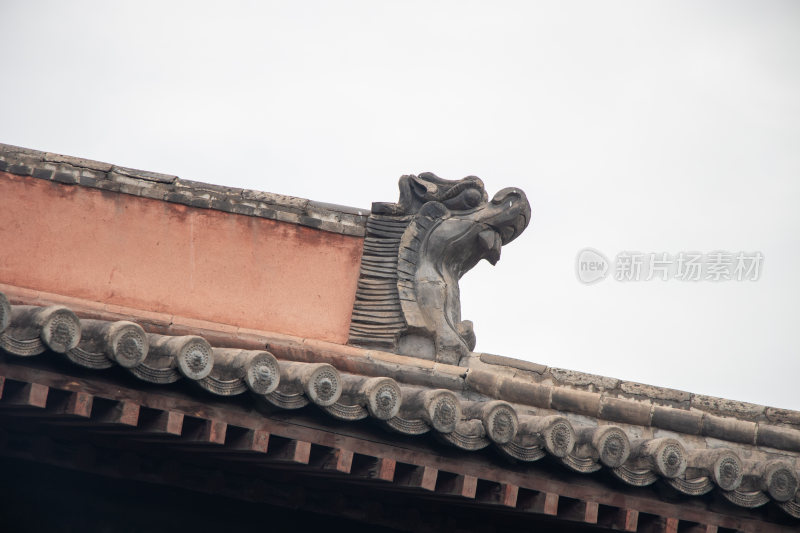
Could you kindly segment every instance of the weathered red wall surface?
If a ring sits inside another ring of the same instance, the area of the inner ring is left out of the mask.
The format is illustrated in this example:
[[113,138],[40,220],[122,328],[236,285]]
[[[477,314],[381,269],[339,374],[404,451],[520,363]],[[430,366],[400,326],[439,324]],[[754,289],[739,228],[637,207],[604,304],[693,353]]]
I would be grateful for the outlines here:
[[359,270],[363,239],[255,217],[244,216],[7,174],[0,171],[0,282],[102,302],[256,329],[260,329],[340,343],[346,343]]

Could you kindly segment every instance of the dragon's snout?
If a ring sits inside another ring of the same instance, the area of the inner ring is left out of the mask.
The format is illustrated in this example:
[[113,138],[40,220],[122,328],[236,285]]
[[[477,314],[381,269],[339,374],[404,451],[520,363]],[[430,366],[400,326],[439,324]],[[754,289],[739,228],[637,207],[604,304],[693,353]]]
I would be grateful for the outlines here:
[[531,218],[531,207],[524,192],[518,188],[504,188],[497,192],[491,200],[491,216],[484,221],[500,234],[504,245],[510,242],[526,228]]

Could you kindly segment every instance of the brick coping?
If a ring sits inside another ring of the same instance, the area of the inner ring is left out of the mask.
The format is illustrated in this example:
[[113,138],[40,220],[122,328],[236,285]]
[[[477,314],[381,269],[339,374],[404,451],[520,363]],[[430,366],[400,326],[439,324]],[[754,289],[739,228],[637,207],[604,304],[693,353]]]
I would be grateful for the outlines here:
[[216,185],[184,179],[177,176],[129,168],[81,158],[34,150],[0,143],[0,171],[70,185],[75,185],[197,207],[291,223],[340,234],[363,237],[369,210],[337,205],[272,193]]

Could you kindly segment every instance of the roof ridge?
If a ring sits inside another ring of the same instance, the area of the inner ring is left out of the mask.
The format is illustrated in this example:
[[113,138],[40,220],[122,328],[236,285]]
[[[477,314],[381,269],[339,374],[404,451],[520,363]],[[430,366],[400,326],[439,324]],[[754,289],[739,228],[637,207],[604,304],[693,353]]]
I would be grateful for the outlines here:
[[201,208],[213,209],[236,214],[265,218],[309,227],[330,232],[360,237],[364,236],[368,210],[255,190],[223,186],[185,179],[173,175],[141,170],[97,161],[36,150],[0,143],[0,171],[70,185],[76,185]]

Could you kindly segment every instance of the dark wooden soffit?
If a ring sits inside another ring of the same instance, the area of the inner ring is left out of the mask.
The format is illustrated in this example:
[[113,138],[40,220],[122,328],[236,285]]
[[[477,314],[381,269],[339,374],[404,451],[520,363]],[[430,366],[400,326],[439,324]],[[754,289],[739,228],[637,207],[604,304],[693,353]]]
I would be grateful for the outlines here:
[[[392,438],[371,426],[337,423],[310,408],[291,414],[246,402],[198,397],[197,391],[189,388],[166,389],[158,387],[133,388],[121,385],[115,372],[95,374],[77,369],[60,360],[38,361],[0,356],[0,454],[115,477],[170,485],[257,502],[261,501],[310,511],[348,516],[371,523],[416,531],[437,531],[447,524],[434,513],[409,522],[382,512],[355,512],[343,500],[309,501],[302,488],[324,478],[328,487],[362,486],[374,490],[481,510],[482,515],[531,521],[552,518],[563,524],[585,524],[618,531],[705,532],[744,531],[765,533],[796,530],[796,523],[770,506],[754,510],[738,509],[712,494],[699,498],[684,497],[663,484],[637,490],[612,481],[571,474],[549,461],[533,464],[506,463],[501,468],[488,452],[468,453],[440,445],[435,439]],[[274,485],[285,483],[295,490],[275,490]]]

